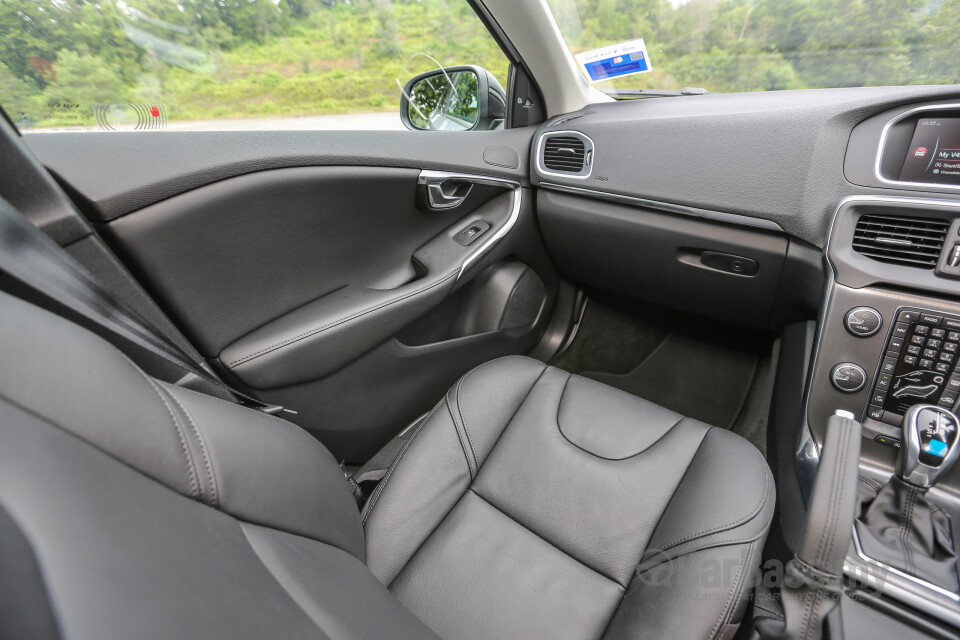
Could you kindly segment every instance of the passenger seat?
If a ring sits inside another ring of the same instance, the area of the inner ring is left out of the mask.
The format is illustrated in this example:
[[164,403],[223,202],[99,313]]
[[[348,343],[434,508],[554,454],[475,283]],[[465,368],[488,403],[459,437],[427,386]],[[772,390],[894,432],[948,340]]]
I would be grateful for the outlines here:
[[492,361],[465,375],[418,426],[360,515],[335,459],[308,433],[278,418],[151,379],[104,340],[61,318],[0,292],[0,637],[137,638],[427,638],[730,638],[741,620],[775,504],[772,477],[761,454],[745,440],[613,389],[519,356]]

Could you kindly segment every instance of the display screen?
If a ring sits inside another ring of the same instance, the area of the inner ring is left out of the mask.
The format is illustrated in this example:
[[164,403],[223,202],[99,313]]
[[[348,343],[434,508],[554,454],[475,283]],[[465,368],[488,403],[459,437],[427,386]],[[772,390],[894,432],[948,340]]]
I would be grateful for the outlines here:
[[899,177],[899,181],[934,183],[960,185],[960,118],[925,118],[919,119]]

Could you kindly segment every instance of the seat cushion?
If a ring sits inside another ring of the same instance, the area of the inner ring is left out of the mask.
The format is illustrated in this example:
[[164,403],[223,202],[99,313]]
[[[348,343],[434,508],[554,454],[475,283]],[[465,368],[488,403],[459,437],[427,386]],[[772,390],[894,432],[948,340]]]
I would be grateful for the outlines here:
[[761,453],[744,439],[601,384],[522,357],[507,357],[482,365],[464,376],[421,422],[370,499],[363,513],[368,568],[412,611],[443,638],[729,637],[740,621],[772,515],[775,496],[772,477]]

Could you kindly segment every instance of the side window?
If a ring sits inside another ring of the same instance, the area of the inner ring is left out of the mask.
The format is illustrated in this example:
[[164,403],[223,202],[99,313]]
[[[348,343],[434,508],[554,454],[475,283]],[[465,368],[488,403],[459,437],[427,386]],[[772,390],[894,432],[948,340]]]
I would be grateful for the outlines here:
[[0,13],[0,103],[22,132],[144,130],[349,129],[474,129],[503,127],[504,107],[500,103],[507,80],[509,62],[466,0],[102,0],[1,0]]

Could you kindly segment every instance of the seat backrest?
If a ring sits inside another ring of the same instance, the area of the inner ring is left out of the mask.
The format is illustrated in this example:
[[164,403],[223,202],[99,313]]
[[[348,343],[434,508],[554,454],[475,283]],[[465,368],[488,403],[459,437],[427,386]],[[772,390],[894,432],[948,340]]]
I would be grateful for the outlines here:
[[335,458],[309,434],[284,420],[154,380],[109,344],[75,324],[0,292],[0,595],[16,594],[14,604],[0,608],[0,638],[47,632],[80,637],[301,637],[423,637],[430,632],[386,591],[365,567],[363,534],[358,511]]

